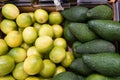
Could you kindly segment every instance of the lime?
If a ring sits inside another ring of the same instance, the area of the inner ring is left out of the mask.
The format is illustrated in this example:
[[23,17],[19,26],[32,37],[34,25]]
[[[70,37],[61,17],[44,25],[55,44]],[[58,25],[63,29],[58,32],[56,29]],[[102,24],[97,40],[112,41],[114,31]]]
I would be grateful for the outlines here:
[[23,62],[27,56],[26,50],[20,47],[16,47],[11,49],[10,50],[8,53],[8,55],[12,56],[14,59],[16,63]]
[[7,75],[6,76],[2,76],[1,75],[0,80],[15,80],[13,76],[11,75]]
[[5,4],[2,8],[2,14],[5,18],[10,19],[16,19],[17,17],[20,13],[19,9],[15,6],[17,5],[11,4]]
[[18,16],[16,19],[16,22],[19,27],[24,28],[29,26],[33,23],[32,20],[31,16],[27,13],[22,13],[19,15]]
[[25,80],[29,75],[24,71],[23,66],[23,62],[21,62],[17,64],[16,65],[13,71],[12,72],[13,77],[16,79],[21,80]]
[[54,38],[58,38],[62,36],[63,32],[63,29],[61,25],[55,24],[53,25],[52,26],[54,34]]
[[30,76],[24,80],[42,80],[37,77],[33,76]]
[[63,47],[59,47],[57,46],[55,47],[50,51],[49,56],[50,60],[54,62],[55,63],[59,63],[63,61],[66,55],[66,52],[64,48]]
[[7,19],[3,19],[1,23],[0,24],[1,31],[6,34],[8,34],[10,31],[17,30],[17,26],[15,22],[15,21]]
[[46,53],[48,53],[53,47],[53,41],[51,37],[47,36],[42,36],[38,38],[37,38],[35,42],[35,46],[38,51],[43,54]]
[[86,79],[87,80],[108,80],[107,77],[103,76],[105,75],[97,74],[93,74],[89,75]]
[[63,18],[60,12],[54,11],[52,12],[50,12],[49,17],[49,23],[52,24],[61,24],[63,20]]
[[34,13],[32,12],[27,13],[30,15],[32,19],[32,23],[36,22],[35,21]]
[[45,24],[41,25],[41,26],[39,30],[39,36],[48,36],[53,37],[54,35],[54,33],[52,27],[48,24]]
[[39,23],[46,23],[48,19],[48,14],[46,10],[42,9],[39,9],[35,10],[34,14],[35,20]]
[[66,69],[62,66],[57,66],[55,71],[54,76],[58,75],[58,74],[66,71]]
[[41,24],[35,22],[33,25],[33,26],[37,32],[37,34],[41,26]]
[[6,54],[8,51],[8,46],[5,41],[4,39],[0,39],[0,55]]
[[61,62],[62,66],[67,67],[69,67],[74,59],[74,57],[73,53],[69,52],[66,52],[66,56],[64,60]]
[[17,47],[21,45],[22,41],[22,34],[20,32],[16,31],[12,31],[8,33],[5,37],[6,38],[4,38],[6,42],[9,47]]
[[61,37],[62,38],[57,38],[55,39],[53,44],[55,45],[53,46],[57,46],[62,47],[66,49],[67,47],[67,43],[65,39]]
[[27,52],[27,56],[35,55],[38,56],[42,57],[42,53],[41,55],[38,50],[37,50],[35,46],[32,46],[28,48]]
[[54,64],[51,60],[47,59],[45,59],[43,60],[44,66],[44,68],[40,71],[40,75],[43,77],[51,78],[49,77],[53,76],[54,73],[56,69],[56,67],[55,62]]
[[37,37],[37,33],[35,29],[32,27],[26,27],[23,31],[22,35],[23,37],[24,42],[28,43],[26,44],[31,44],[35,42],[33,41],[35,41]]
[[25,49],[26,51],[30,46],[31,48],[31,44],[28,44],[24,42],[19,46]]
[[0,76],[4,76],[10,73],[11,71],[12,73],[12,69],[13,70],[15,66],[15,62],[13,58],[11,56],[7,55],[2,55],[4,56],[0,56]]
[[39,73],[43,68],[43,62],[40,56],[32,55],[30,56],[28,56],[25,60],[23,66],[25,72],[30,75],[34,75]]

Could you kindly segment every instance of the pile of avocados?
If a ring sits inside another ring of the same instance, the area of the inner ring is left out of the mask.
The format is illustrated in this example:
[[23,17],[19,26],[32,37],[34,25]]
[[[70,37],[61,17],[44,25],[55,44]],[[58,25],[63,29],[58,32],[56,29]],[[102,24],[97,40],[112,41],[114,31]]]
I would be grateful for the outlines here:
[[115,43],[119,41],[120,41],[120,23],[116,21],[113,21],[113,16],[114,14],[111,6],[107,5],[102,5],[98,5],[91,8],[90,8],[82,6],[74,6],[68,9],[66,9],[61,12],[63,16],[65,19],[63,26],[64,26],[64,37],[67,41],[71,48],[75,57],[74,61],[71,64],[69,68],[69,71],[61,73],[54,77],[52,80],[120,80],[120,55],[118,51],[117,53],[117,49]]

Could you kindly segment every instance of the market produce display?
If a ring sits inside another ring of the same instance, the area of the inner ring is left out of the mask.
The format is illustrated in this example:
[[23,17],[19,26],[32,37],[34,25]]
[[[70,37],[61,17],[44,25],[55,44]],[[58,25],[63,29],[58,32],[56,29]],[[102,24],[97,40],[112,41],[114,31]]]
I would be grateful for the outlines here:
[[97,5],[90,8],[83,6],[73,6],[62,11],[54,11],[48,12],[47,10],[40,8],[35,9],[34,11],[30,12],[21,11],[15,4],[5,4],[2,8],[1,12],[2,16],[2,19],[0,23],[0,30],[2,34],[0,41],[0,80],[120,80],[120,56],[118,52],[116,47],[115,42],[120,40],[120,23],[113,20],[113,11],[110,5]]

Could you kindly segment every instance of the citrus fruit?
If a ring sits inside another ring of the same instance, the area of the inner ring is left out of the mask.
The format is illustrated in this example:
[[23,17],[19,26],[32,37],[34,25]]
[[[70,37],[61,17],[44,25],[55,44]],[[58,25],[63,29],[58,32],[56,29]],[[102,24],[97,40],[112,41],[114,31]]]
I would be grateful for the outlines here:
[[5,18],[10,19],[16,19],[17,17],[20,13],[19,9],[15,6],[17,5],[11,4],[5,4],[2,8],[2,14]]
[[38,38],[37,38],[35,42],[35,46],[38,51],[43,54],[46,53],[48,53],[53,47],[53,41],[51,37],[47,36],[42,36]]
[[37,32],[37,34],[39,30],[41,26],[42,25],[38,23],[34,23],[33,26]]
[[23,66],[23,62],[19,62],[21,63],[17,63],[13,71],[12,72],[13,77],[18,80],[25,80],[29,75],[24,71]]
[[33,41],[35,41],[37,37],[37,33],[35,29],[32,27],[26,27],[23,31],[22,35],[23,37],[24,42],[28,43],[26,44],[31,44],[35,42]]
[[42,79],[38,79],[40,78],[33,76],[31,76],[25,79],[26,80],[40,80]]
[[43,62],[44,66],[42,70],[40,71],[40,75],[43,77],[48,77],[46,78],[53,76],[54,73],[56,69],[56,65],[50,60],[48,59],[44,59]]
[[6,76],[2,76],[1,75],[0,80],[15,80],[13,76],[11,75],[7,75]]
[[54,37],[57,38],[61,37],[63,33],[63,29],[61,25],[55,24],[53,25],[52,26],[54,34]]
[[43,62],[40,56],[32,55],[30,56],[28,56],[25,60],[23,66],[25,72],[30,75],[34,75],[39,73],[43,68]]
[[15,66],[15,62],[13,58],[11,56],[7,55],[2,55],[4,56],[0,56],[0,76],[4,76],[10,73],[11,71],[12,73],[12,69],[13,70]]
[[4,39],[0,39],[0,55],[6,54],[8,51],[8,46],[5,41]]
[[38,56],[42,57],[42,56],[36,48],[35,46],[32,46],[28,48],[27,52],[27,56],[35,55]]
[[27,13],[22,13],[19,15],[18,16],[16,19],[16,22],[19,27],[24,28],[29,26],[33,23],[32,20],[31,16]]
[[55,63],[59,63],[63,61],[66,55],[66,52],[64,48],[63,47],[59,47],[57,46],[55,47],[50,51],[49,56],[50,60],[54,62]]
[[105,75],[97,74],[93,74],[89,75],[86,79],[87,80],[108,80],[107,77],[103,76]]
[[62,47],[66,49],[67,47],[67,43],[65,39],[63,38],[57,38],[55,39],[53,44],[55,45],[53,46],[57,46]]
[[30,46],[31,48],[31,44],[28,44],[24,42],[19,46],[25,49],[26,51]]
[[23,62],[27,56],[26,50],[20,47],[16,47],[11,49],[10,50],[8,53],[8,55],[12,56],[14,59],[16,63]]
[[66,52],[66,55],[63,61],[61,62],[62,66],[67,67],[69,67],[74,59],[74,55],[70,52]]
[[35,10],[34,14],[35,20],[39,23],[46,23],[48,19],[48,14],[46,10],[42,9],[39,9]]
[[17,26],[15,22],[15,21],[7,19],[3,19],[1,23],[0,24],[1,31],[6,34],[7,34],[11,31],[13,30],[17,30]]
[[34,13],[32,12],[27,13],[30,15],[32,19],[32,23],[34,23],[35,22]]
[[54,76],[55,76],[62,72],[65,72],[67,70],[62,66],[57,66],[55,71]]
[[63,20],[63,18],[60,12],[54,11],[52,12],[50,12],[49,17],[49,23],[52,24],[61,24]]
[[48,36],[53,37],[54,33],[52,27],[48,24],[45,24],[41,25],[41,26],[39,30],[39,36]]
[[6,42],[9,47],[17,47],[21,45],[22,41],[22,34],[20,32],[16,31],[12,31],[8,33],[5,37],[6,38],[4,38]]

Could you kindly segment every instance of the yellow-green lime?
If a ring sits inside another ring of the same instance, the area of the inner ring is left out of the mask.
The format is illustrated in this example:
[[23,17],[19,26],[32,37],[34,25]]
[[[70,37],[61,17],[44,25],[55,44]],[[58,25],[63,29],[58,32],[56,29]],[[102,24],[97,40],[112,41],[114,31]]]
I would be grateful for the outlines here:
[[49,17],[49,23],[52,24],[61,24],[63,20],[63,17],[60,12],[56,11],[52,11],[54,12],[50,12]]
[[61,65],[65,67],[69,67],[74,59],[74,57],[73,53],[69,52],[66,52],[66,57],[65,58],[61,63]]
[[28,44],[24,42],[19,46],[25,49],[26,50],[33,45],[29,44]]
[[54,76],[58,75],[59,73],[67,71],[66,70],[66,68],[62,66],[57,66],[55,71]]
[[37,33],[35,29],[32,27],[27,27],[23,30],[22,34],[24,42],[28,43],[26,44],[30,44],[34,43],[37,37]]
[[23,40],[22,39],[22,34],[20,32],[16,31],[12,31],[10,32],[6,35],[4,39],[5,39],[6,42],[9,47],[16,47],[20,46]]
[[15,66],[15,62],[13,58],[11,56],[7,55],[4,55],[0,56],[0,76],[4,76],[10,73],[11,71],[12,73],[12,69],[13,70]]
[[89,75],[86,79],[87,80],[108,80],[108,78],[101,74],[93,74]]
[[46,10],[42,9],[39,9],[35,10],[34,14],[35,20],[39,23],[46,23],[48,19],[48,14]]
[[67,43],[65,39],[61,37],[62,38],[56,38],[54,41],[54,46],[57,46],[62,47],[66,49],[67,47]]
[[20,13],[20,12],[16,5],[12,4],[5,4],[2,8],[2,14],[5,18],[10,19],[16,19],[17,17]]
[[58,38],[62,36],[63,32],[63,29],[61,25],[55,24],[53,25],[52,26],[54,34],[54,38]]
[[49,56],[50,60],[54,62],[55,63],[59,63],[63,61],[66,55],[66,53],[65,48],[56,46],[57,47],[55,47],[50,51]]
[[27,53],[25,49],[20,47],[16,47],[11,49],[10,50],[8,53],[8,55],[12,56],[14,59],[16,63],[23,62],[27,56]]
[[17,63],[13,71],[12,72],[13,77],[18,80],[25,80],[29,75],[24,71],[23,66],[23,62],[19,62],[21,63]]
[[19,27],[24,28],[29,26],[33,23],[32,20],[31,16],[27,13],[22,13],[19,15],[18,16],[16,19],[16,22]]
[[8,46],[5,41],[4,39],[0,39],[0,55],[3,55],[7,53],[9,48],[8,47]]
[[43,54],[46,53],[48,53],[53,47],[53,41],[51,37],[47,36],[40,36],[42,37],[38,37],[35,42],[35,46],[38,51]]
[[56,69],[56,67],[55,62],[54,64],[51,60],[47,59],[44,59],[43,62],[44,66],[42,70],[40,71],[40,75],[43,77],[49,78],[52,77]]
[[33,24],[33,26],[37,32],[37,34],[41,26],[42,25],[36,22]]
[[43,24],[43,26],[42,24],[39,30],[39,36],[48,36],[53,37],[54,35],[54,33],[51,25],[47,24]]
[[23,66],[25,72],[30,75],[34,75],[39,73],[43,68],[43,62],[41,57],[40,56],[32,55],[30,56],[28,56],[25,60]]
[[41,55],[38,50],[37,50],[35,46],[32,46],[28,48],[27,52],[27,56],[35,55],[38,56],[42,57],[42,53]]
[[38,78],[40,77],[30,76],[24,80],[42,80]]
[[7,75],[6,76],[2,76],[1,75],[0,80],[15,80],[15,78],[11,75]]
[[15,22],[15,21],[7,19],[3,19],[0,24],[0,28],[3,33],[8,34],[10,31],[17,30],[17,26]]
[[35,21],[34,13],[32,12],[27,13],[30,15],[32,19],[32,23],[36,22]]

